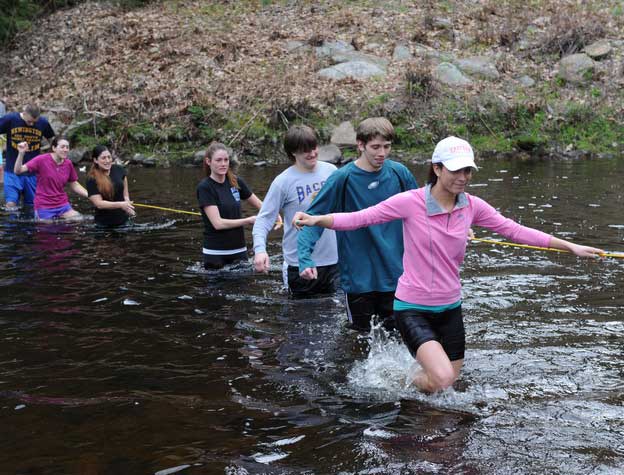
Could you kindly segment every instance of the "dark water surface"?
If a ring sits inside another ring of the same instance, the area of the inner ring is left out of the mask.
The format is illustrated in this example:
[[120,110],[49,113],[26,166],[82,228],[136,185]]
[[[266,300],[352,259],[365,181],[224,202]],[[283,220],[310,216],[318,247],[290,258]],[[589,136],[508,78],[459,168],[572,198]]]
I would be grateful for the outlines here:
[[[42,225],[4,213],[0,218],[0,473],[5,474],[388,474],[622,474],[624,470],[624,258],[585,262],[568,255],[471,243],[463,271],[467,348],[465,371],[453,391],[427,397],[404,385],[412,360],[403,345],[376,333],[365,339],[347,330],[341,297],[302,302],[290,302],[281,291],[279,233],[270,244],[273,268],[267,277],[244,267],[228,273],[204,273],[200,267],[201,222],[192,216],[138,208],[137,228],[119,232],[98,232],[91,223]],[[506,215],[559,236],[614,251],[624,251],[624,159],[598,161],[513,163],[495,160],[483,164],[470,190],[489,201]],[[196,211],[195,191],[199,170],[131,170],[131,194],[136,202]],[[261,197],[280,168],[246,168],[241,173]],[[412,165],[419,182],[425,178],[425,165]],[[90,212],[84,201],[77,208]],[[491,236],[477,229],[478,237]]]

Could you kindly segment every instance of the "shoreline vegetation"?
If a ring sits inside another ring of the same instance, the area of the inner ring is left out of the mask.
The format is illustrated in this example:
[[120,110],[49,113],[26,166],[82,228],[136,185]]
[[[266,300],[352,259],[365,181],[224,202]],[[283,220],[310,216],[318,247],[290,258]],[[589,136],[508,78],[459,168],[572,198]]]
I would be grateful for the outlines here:
[[[624,138],[624,13],[621,1],[496,1],[353,2],[349,1],[293,2],[270,0],[162,1],[128,0],[109,3],[58,0],[44,3],[54,11],[41,9],[34,0],[23,0],[0,25],[0,35],[7,39],[0,62],[0,94],[13,110],[28,102],[38,102],[57,130],[69,135],[75,150],[84,151],[101,142],[116,150],[123,159],[154,166],[191,165],[211,140],[220,140],[236,150],[242,163],[285,161],[285,156],[274,156],[288,125],[304,122],[318,130],[322,143],[329,142],[338,125],[347,120],[354,124],[369,116],[385,116],[396,126],[398,158],[427,158],[438,139],[452,134],[468,140],[481,155],[578,158],[614,156],[622,152]],[[329,77],[326,70],[350,63],[358,63],[351,75]],[[379,68],[361,78],[363,65]],[[355,152],[346,147],[345,158]]]

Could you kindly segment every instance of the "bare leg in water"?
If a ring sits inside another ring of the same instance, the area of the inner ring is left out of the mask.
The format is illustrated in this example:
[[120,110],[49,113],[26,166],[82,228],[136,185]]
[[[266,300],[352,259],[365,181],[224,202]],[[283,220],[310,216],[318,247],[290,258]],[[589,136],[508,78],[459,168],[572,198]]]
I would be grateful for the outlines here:
[[413,378],[413,384],[422,391],[428,393],[432,393],[446,389],[452,385],[458,378],[463,364],[463,359],[450,361],[446,353],[438,341],[427,341],[418,348],[416,357],[422,368],[413,375],[409,375]]

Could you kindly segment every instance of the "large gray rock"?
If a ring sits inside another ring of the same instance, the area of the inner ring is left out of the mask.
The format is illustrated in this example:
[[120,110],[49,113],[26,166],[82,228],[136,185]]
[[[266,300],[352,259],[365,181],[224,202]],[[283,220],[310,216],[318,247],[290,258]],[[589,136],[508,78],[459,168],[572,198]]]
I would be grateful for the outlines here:
[[203,165],[203,163],[205,158],[206,150],[198,150],[193,156],[192,164],[196,165]]
[[142,154],[138,153],[137,154],[136,152],[130,160],[131,165],[132,164],[143,164],[143,163],[148,157]]
[[46,110],[42,113],[48,120],[53,129],[57,135],[66,135],[65,132],[74,119],[75,115],[73,111],[61,105],[54,105]]
[[595,67],[595,63],[585,52],[564,57],[559,63],[559,76],[569,82],[577,84],[587,82],[591,80]]
[[612,52],[612,48],[610,42],[604,39],[593,43],[585,47],[583,51],[590,57],[597,60],[607,57]]
[[397,44],[394,49],[393,54],[393,60],[398,61],[410,60],[413,56],[410,49],[407,45],[403,44]]
[[462,49],[466,49],[472,46],[477,43],[477,39],[473,36],[465,32],[461,32],[457,34],[455,39],[458,47]]
[[79,163],[84,160],[87,160],[89,153],[86,147],[78,147],[76,148],[72,148],[69,153],[68,157],[71,162],[75,165]]
[[488,79],[494,80],[498,79],[500,75],[496,67],[494,59],[486,56],[477,56],[458,60],[456,64],[461,70],[467,73],[482,77]]
[[451,19],[444,17],[436,17],[432,19],[432,26],[437,29],[448,30],[452,29],[453,27],[453,23]]
[[311,46],[307,43],[301,41],[291,40],[286,42],[284,46],[287,51],[291,53],[299,53],[304,52],[311,51]]
[[443,52],[440,52],[434,48],[421,44],[414,44],[414,54],[419,57],[423,58],[435,64],[438,64],[442,62],[447,62],[451,63],[455,61],[455,57],[451,54]]
[[375,64],[383,68],[384,68],[389,64],[387,59],[372,55],[355,51],[348,51],[346,52],[337,52],[331,55],[332,61],[336,63],[341,63],[358,61]]
[[335,128],[332,132],[331,139],[330,138],[331,143],[340,146],[353,146],[357,145],[356,136],[356,132],[353,126],[350,121],[345,121]]
[[337,145],[329,144],[319,147],[318,154],[318,160],[336,165],[340,163],[342,159],[342,153],[340,149]]
[[316,55],[319,57],[329,57],[333,63],[342,63],[358,61],[375,64],[383,68],[387,66],[389,60],[380,57],[358,51],[356,51],[353,45],[340,40],[326,42],[321,46],[315,48]]
[[72,139],[76,131],[86,125],[94,123],[92,119],[85,119],[78,121],[74,121],[68,126],[62,128],[58,128],[53,125],[54,131],[58,134],[62,134]]
[[517,79],[523,87],[528,88],[529,88],[535,85],[535,80],[529,76],[528,75],[524,75]]
[[156,166],[158,162],[156,158],[157,157],[150,156],[152,157],[143,158],[145,159],[141,162],[142,166],[150,168],[156,167]]
[[353,45],[349,43],[339,40],[335,41],[325,42],[323,45],[315,48],[316,55],[320,57],[331,56],[337,53],[343,53],[351,51],[356,51]]
[[323,77],[330,79],[337,80],[348,78],[359,79],[365,79],[377,76],[384,76],[386,72],[385,68],[376,64],[363,61],[351,61],[342,63],[320,70],[318,74]]
[[446,62],[442,62],[433,70],[433,75],[436,80],[448,86],[457,87],[468,87],[474,83],[460,71],[455,65]]

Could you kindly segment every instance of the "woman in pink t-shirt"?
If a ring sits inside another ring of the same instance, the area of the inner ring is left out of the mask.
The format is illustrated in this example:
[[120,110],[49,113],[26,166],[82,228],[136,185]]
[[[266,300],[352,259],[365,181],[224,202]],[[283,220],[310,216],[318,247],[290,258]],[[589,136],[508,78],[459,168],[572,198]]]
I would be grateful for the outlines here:
[[428,183],[425,187],[400,193],[376,205],[357,212],[311,216],[300,212],[294,215],[294,226],[319,226],[345,231],[399,219],[403,221],[404,252],[403,257],[403,273],[399,279],[395,295],[394,310],[395,322],[407,347],[422,367],[413,377],[415,386],[426,392],[433,392],[449,388],[458,377],[463,363],[465,347],[465,336],[461,303],[461,290],[459,270],[464,258],[468,236],[472,225],[485,227],[516,242],[565,250],[582,257],[596,257],[605,251],[591,247],[578,245],[521,225],[504,217],[485,201],[464,191],[476,167],[472,149],[468,142],[456,137],[448,137],[438,143],[433,154]]
[[15,174],[31,173],[37,175],[37,186],[34,200],[35,216],[41,220],[49,220],[57,218],[66,219],[76,219],[82,216],[71,207],[67,194],[64,190],[67,184],[73,192],[87,199],[88,195],[86,189],[78,182],[78,178],[72,162],[68,159],[69,151],[69,141],[63,137],[56,137],[51,142],[52,152],[36,156],[25,164],[23,164],[23,158],[28,149],[28,142],[22,142],[18,144],[18,156],[15,163],[14,170]]

